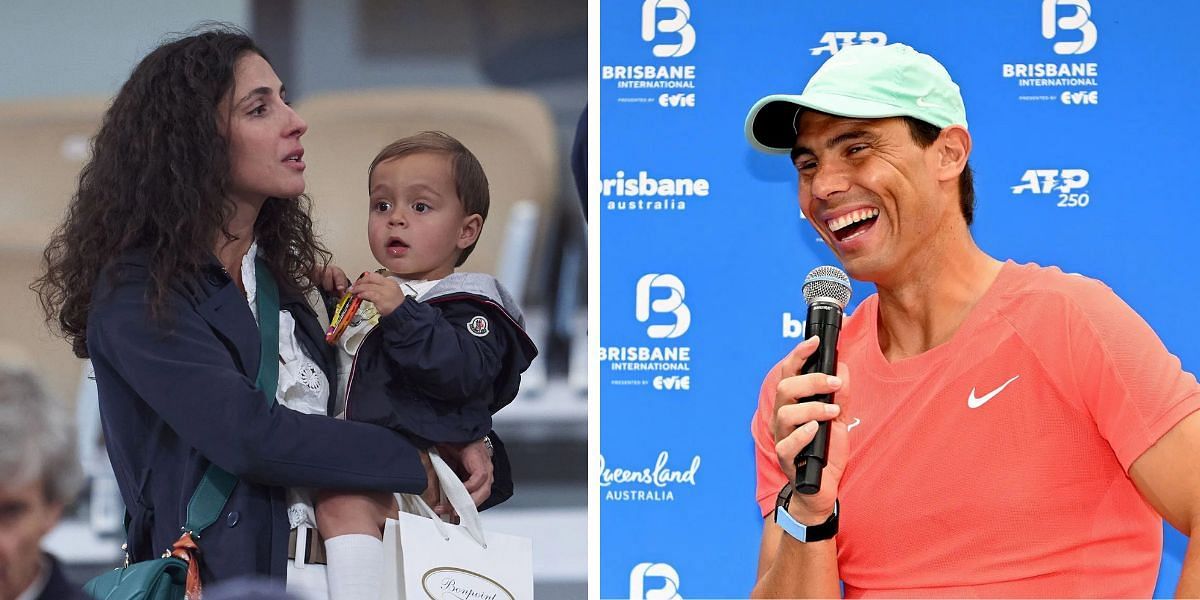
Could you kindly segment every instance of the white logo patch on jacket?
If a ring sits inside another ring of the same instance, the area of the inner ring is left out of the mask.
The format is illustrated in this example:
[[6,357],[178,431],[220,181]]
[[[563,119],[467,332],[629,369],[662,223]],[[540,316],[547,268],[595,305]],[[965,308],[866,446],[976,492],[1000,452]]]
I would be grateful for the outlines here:
[[480,315],[472,318],[467,324],[467,328],[470,333],[478,337],[483,337],[489,334],[489,324],[487,320],[484,316]]

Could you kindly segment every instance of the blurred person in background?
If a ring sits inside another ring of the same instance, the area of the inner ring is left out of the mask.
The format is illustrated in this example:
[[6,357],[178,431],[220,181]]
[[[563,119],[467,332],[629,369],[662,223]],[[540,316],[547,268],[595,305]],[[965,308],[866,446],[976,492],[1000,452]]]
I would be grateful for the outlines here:
[[77,456],[73,422],[61,404],[46,397],[31,371],[2,360],[0,364],[0,600],[65,599],[86,598],[78,586],[67,580],[58,561],[51,555],[40,550],[40,542],[57,524],[66,506],[75,499],[84,478]]

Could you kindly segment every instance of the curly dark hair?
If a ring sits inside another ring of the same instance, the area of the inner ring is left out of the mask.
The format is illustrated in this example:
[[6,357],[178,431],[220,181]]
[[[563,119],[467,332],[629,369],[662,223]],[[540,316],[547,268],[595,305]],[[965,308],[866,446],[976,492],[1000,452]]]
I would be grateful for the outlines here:
[[[48,323],[57,322],[59,333],[69,340],[77,357],[87,357],[86,332],[94,285],[107,263],[130,249],[148,251],[151,285],[147,295],[149,317],[163,319],[169,286],[182,278],[196,275],[213,260],[212,246],[219,232],[232,239],[226,224],[236,209],[226,193],[231,183],[228,142],[218,129],[219,107],[233,85],[236,60],[250,52],[267,57],[243,31],[221,24],[158,46],[137,65],[112,102],[93,141],[92,157],[82,170],[63,223],[54,232],[43,254],[44,273],[30,287],[37,293]],[[303,195],[298,198],[267,198],[253,225],[257,242],[282,291],[301,293],[311,289],[314,269],[327,265],[331,255],[315,238],[309,213],[310,201]]]

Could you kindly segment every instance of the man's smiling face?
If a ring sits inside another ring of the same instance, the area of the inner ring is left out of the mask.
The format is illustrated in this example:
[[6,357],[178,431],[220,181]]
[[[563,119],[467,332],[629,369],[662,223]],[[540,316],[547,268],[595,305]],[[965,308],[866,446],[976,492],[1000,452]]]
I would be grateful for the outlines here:
[[922,148],[915,142],[905,121],[901,118],[861,119],[844,118],[812,111],[803,111],[797,121],[798,136],[791,155],[799,174],[799,203],[804,215],[838,257],[849,274],[856,279],[878,283],[902,275],[910,261],[937,233],[943,219],[957,211],[946,211],[945,200],[937,190],[935,147]]

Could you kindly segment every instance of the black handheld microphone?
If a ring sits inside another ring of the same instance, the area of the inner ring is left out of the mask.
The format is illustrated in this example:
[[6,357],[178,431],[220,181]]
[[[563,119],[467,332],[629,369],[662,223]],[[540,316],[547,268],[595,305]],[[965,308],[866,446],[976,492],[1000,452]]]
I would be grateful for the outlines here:
[[[802,289],[808,308],[805,331],[805,340],[816,334],[820,339],[818,349],[805,361],[800,374],[820,373],[835,375],[837,366],[837,345],[843,318],[843,312],[850,299],[851,293],[849,278],[842,270],[831,266],[821,266],[812,270],[806,277]],[[814,439],[794,458],[796,473],[795,489],[798,493],[810,495],[819,492],[823,469],[827,462],[830,428],[829,421],[821,421]],[[818,394],[801,400],[832,403],[832,394]]]

